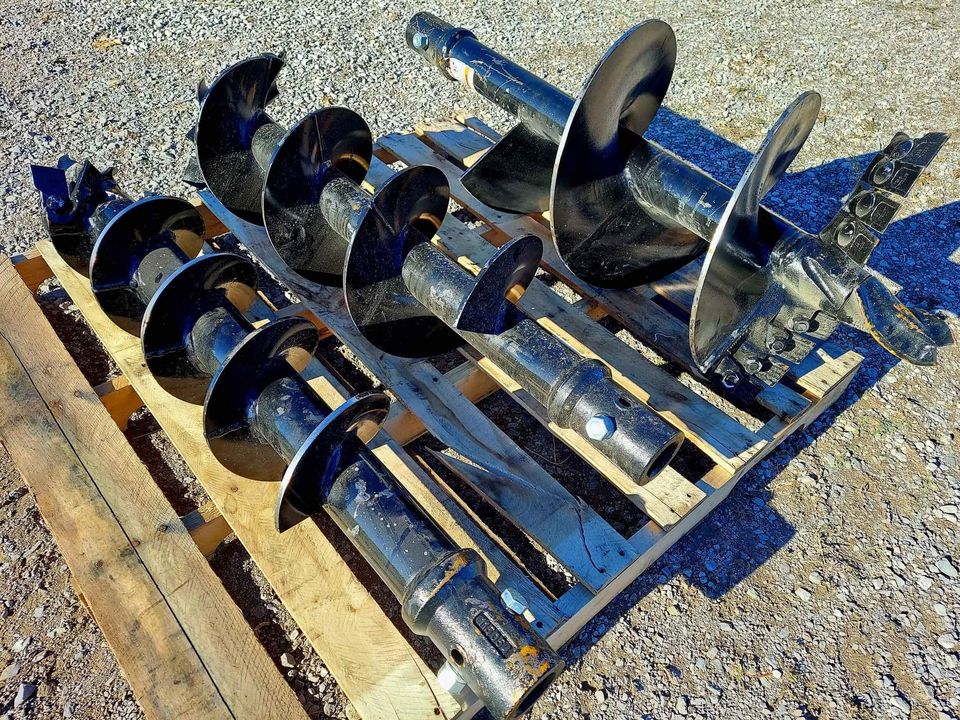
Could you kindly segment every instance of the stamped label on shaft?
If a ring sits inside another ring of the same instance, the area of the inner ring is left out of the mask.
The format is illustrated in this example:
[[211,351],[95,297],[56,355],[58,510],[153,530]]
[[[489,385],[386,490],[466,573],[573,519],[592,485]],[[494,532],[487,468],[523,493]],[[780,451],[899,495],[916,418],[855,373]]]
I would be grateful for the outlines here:
[[474,69],[462,62],[454,58],[450,58],[447,62],[448,73],[454,78],[460,81],[470,89],[476,91],[474,84]]

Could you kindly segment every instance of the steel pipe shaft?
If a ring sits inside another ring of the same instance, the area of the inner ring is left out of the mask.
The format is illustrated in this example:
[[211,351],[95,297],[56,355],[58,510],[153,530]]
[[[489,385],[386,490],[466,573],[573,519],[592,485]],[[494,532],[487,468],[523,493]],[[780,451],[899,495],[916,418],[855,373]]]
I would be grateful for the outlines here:
[[[666,467],[682,442],[682,434],[636,400],[613,381],[609,369],[599,361],[585,358],[540,326],[536,321],[521,313],[516,313],[498,334],[458,331],[468,343],[490,359],[547,409],[549,419],[560,427],[573,429],[631,476],[642,483],[655,476]],[[403,263],[403,278],[413,296],[450,326],[457,328],[456,312],[473,292],[477,280],[428,241],[413,246]]]
[[404,620],[414,632],[429,638],[496,718],[511,718],[526,711],[562,668],[562,661],[522,618],[505,609],[497,589],[486,576],[484,562],[476,552],[459,548],[443,533],[365,444],[372,434],[368,426],[378,424],[386,414],[388,399],[379,392],[358,396],[331,411],[304,380],[283,359],[263,350],[268,346],[255,335],[235,351],[213,380],[205,407],[206,433],[213,449],[234,436],[242,442],[269,445],[287,466],[277,507],[277,527],[282,531],[311,515],[325,510],[400,602]]

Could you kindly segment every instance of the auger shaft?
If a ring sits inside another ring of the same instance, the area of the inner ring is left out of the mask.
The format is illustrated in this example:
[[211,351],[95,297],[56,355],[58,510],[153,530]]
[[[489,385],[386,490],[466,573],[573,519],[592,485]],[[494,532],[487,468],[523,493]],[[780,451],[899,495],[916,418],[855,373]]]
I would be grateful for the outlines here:
[[264,124],[257,129],[252,139],[251,148],[254,157],[261,170],[265,171],[269,166],[271,159],[276,148],[286,133],[286,128],[270,119],[268,115],[263,115]]
[[[569,95],[481,43],[469,30],[455,27],[429,13],[419,13],[410,20],[407,30],[407,43],[450,78],[461,82],[514,116],[529,129],[554,145],[559,144],[575,102]],[[651,218],[669,229],[683,229],[708,240],[715,230],[732,190],[700,169],[684,161],[657,144],[638,136],[624,175],[636,201]]]
[[[486,578],[484,561],[476,552],[459,548],[446,536],[360,440],[351,435],[337,453],[339,470],[328,487],[298,488],[298,494],[311,493],[321,498],[322,506],[401,603],[404,619],[414,632],[429,637],[496,717],[507,718],[524,711],[561,668],[562,663],[525,623],[505,611],[495,586]],[[300,374],[289,372],[265,386],[247,408],[247,421],[254,436],[271,446],[287,463],[292,463],[330,412]]]
[[189,333],[188,347],[190,359],[196,369],[210,376],[214,375],[231,353],[254,329],[251,323],[229,302],[224,303],[202,314],[195,322]]
[[[682,436],[672,427],[631,397],[612,380],[609,370],[601,362],[583,357],[523,313],[515,312],[516,316],[497,334],[456,330],[467,342],[510,374],[513,379],[547,409],[550,420],[561,427],[573,429],[592,443],[620,467],[641,482],[653,477],[667,465],[680,444]],[[429,310],[456,329],[456,311],[473,291],[475,279],[431,243],[422,242],[411,249],[403,263],[402,275],[411,294]]]
[[157,245],[141,259],[133,275],[133,289],[144,305],[148,304],[166,278],[173,272],[187,263],[190,259],[170,236],[165,236],[157,239]]

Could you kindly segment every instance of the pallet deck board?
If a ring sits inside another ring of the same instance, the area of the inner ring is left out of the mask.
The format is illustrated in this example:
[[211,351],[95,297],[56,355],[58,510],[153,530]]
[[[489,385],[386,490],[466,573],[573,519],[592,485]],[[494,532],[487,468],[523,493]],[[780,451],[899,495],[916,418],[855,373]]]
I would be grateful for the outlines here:
[[25,284],[9,260],[0,260],[0,326],[3,381],[0,385],[0,436],[32,491],[86,602],[99,624],[148,718],[182,718],[196,712],[210,718],[307,718],[300,705],[169,504],[68,354],[32,296],[33,281]]

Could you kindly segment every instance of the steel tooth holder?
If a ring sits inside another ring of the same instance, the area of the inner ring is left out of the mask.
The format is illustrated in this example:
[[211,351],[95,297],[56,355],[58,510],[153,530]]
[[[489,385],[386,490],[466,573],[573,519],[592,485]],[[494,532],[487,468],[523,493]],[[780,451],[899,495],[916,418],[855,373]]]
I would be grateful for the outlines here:
[[[807,92],[784,112],[734,191],[642,136],[663,100],[675,64],[676,46],[672,30],[660,20],[645,21],[625,33],[600,61],[575,100],[481,44],[470,31],[452,26],[425,12],[413,17],[407,27],[407,43],[443,71],[515,115],[522,121],[463,176],[464,185],[486,204],[520,213],[550,207],[553,237],[561,257],[575,274],[599,286],[625,287],[660,277],[706,249],[697,239],[711,240],[691,314],[690,347],[695,368],[734,389],[746,380],[773,384],[842,321],[867,331],[887,350],[907,361],[926,365],[936,360],[937,346],[950,342],[950,332],[937,316],[907,309],[863,266],[878,241],[872,232],[882,232],[900,207],[894,196],[905,196],[948,137],[938,132],[914,139],[900,133],[872,164],[836,218],[818,235],[807,233],[759,204],[800,150],[819,113],[820,96]],[[660,252],[670,253],[675,261],[660,263]]]
[[90,254],[88,271],[93,293],[101,307],[115,323],[132,334],[140,335],[142,317],[148,304],[161,285],[171,273],[198,255],[203,246],[204,222],[197,209],[186,200],[164,196],[150,196],[128,205],[115,215],[99,234]]
[[496,718],[512,718],[527,711],[564,666],[561,660],[521,617],[505,608],[493,583],[486,577],[484,561],[473,551],[459,548],[442,532],[366,446],[387,414],[389,399],[382,393],[362,393],[331,411],[281,354],[268,326],[239,344],[212,381],[205,405],[205,433],[212,450],[227,467],[243,473],[251,462],[261,462],[265,445],[287,464],[276,509],[276,526],[283,532],[307,517],[326,511],[401,603],[403,618],[413,631],[430,638],[450,664]]
[[281,55],[263,54],[239,62],[225,69],[208,85],[202,84],[198,90],[200,109],[197,123],[189,137],[195,141],[196,152],[185,173],[185,179],[193,184],[204,185],[233,213],[247,222],[262,225],[261,199],[265,172],[277,143],[286,131],[284,127],[274,122],[267,112],[267,107],[277,96],[276,78],[285,63]]
[[[444,173],[430,166],[410,167],[392,177],[372,197],[341,170],[341,153],[352,155],[360,146],[360,117],[344,108],[327,108],[319,111],[292,130],[281,144],[268,174],[265,192],[266,230],[279,253],[294,270],[309,277],[342,281],[348,311],[361,333],[382,351],[405,357],[429,357],[466,341],[505,370],[547,408],[550,419],[560,427],[574,429],[639,482],[645,482],[666,467],[680,445],[684,436],[613,382],[608,368],[598,361],[584,358],[522,313],[506,297],[517,297],[533,279],[543,250],[536,237],[518,238],[499,249],[476,277],[472,277],[430,242],[446,216],[450,196]],[[333,257],[343,263],[339,275],[334,275]]]
[[86,275],[92,248],[101,231],[119,211],[131,203],[131,199],[121,191],[114,179],[112,167],[101,173],[89,160],[77,162],[64,154],[55,167],[31,165],[31,173],[35,187],[40,193],[45,228],[58,253],[76,270]]
[[520,119],[520,123],[491,148],[462,178],[464,186],[483,202],[503,211],[526,213],[549,210],[553,238],[561,258],[576,276],[602,287],[628,287],[659,279],[681,267],[705,251],[711,217],[715,223],[722,211],[723,188],[703,172],[642,137],[664,98],[672,76],[676,57],[676,41],[670,26],[654,19],[631,28],[603,57],[575,99],[479,42],[469,30],[454,27],[428,13],[419,13],[409,21],[405,35],[409,45],[448,77],[459,81]]
[[[256,330],[244,315],[254,301],[257,284],[256,268],[249,259],[230,253],[215,253],[201,256],[180,267],[167,278],[152,298],[144,313],[141,334],[141,343],[147,366],[163,388],[180,399],[196,403],[203,402],[210,379],[239,344]],[[275,319],[270,325],[278,350],[283,352],[288,361],[299,368],[305,367],[317,344],[318,334],[311,323],[301,318]],[[267,476],[276,469],[264,464],[260,472]]]

